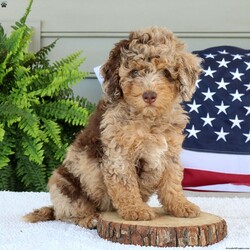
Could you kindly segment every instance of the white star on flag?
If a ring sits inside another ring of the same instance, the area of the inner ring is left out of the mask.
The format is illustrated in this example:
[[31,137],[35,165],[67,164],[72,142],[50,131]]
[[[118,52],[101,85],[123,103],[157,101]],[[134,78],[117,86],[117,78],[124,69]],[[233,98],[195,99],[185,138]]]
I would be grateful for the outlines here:
[[209,114],[208,112],[206,117],[201,117],[202,121],[203,119],[204,121],[203,127],[207,125],[211,125],[209,126],[213,127],[212,122],[214,119],[215,121],[215,118],[211,118]]
[[242,96],[244,96],[244,94],[240,94],[238,91],[237,89],[236,91],[233,95],[233,93],[229,95],[233,96],[233,100],[231,101],[240,100],[238,101],[242,102],[241,97]]
[[217,71],[215,70],[211,70],[211,69],[210,65],[207,70],[202,70],[205,72],[205,76],[209,76],[213,78],[214,78],[213,74]]
[[225,87],[231,83],[227,82],[224,82],[224,78],[222,78],[220,82],[214,82],[217,83],[219,85],[218,88],[218,89],[222,88],[226,90],[227,90],[227,87]]
[[247,66],[246,70],[250,69],[250,62],[243,62],[248,65]]
[[216,140],[217,141],[221,139],[223,139],[226,143],[226,139],[225,136],[229,134],[228,132],[224,132],[223,127],[221,127],[221,130],[217,132],[215,130],[215,132],[218,136]]
[[211,93],[210,88],[208,88],[207,92],[202,92],[203,95],[205,95],[204,101],[208,100],[209,99],[213,101],[215,101],[213,99],[213,95],[217,93],[216,92],[212,92]]
[[241,60],[243,56],[238,54],[233,55],[235,54],[232,54],[232,55],[234,58],[232,60],[240,59]]
[[193,136],[197,139],[198,139],[197,134],[198,132],[199,134],[200,130],[195,130],[195,128],[193,124],[191,129],[186,129],[189,133],[188,138],[192,136]]
[[238,118],[238,114],[237,116],[236,114],[235,119],[228,119],[233,123],[231,127],[232,128],[234,128],[236,126],[240,128],[241,129],[240,123],[241,123],[245,120],[239,120]]
[[218,113],[216,114],[220,114],[222,112],[226,114],[227,114],[226,109],[230,107],[229,105],[224,105],[224,103],[222,100],[221,105],[217,105],[214,107],[218,108]]
[[210,58],[215,59],[213,58],[217,55],[215,54],[213,54],[209,53],[211,54],[205,54],[205,58]]
[[198,109],[201,105],[200,104],[196,104],[196,103],[195,99],[192,104],[188,104],[188,105],[191,109],[188,111],[190,112],[194,111],[198,113],[199,113]]
[[221,54],[230,54],[225,50],[221,51],[217,51]]
[[239,73],[239,69],[237,68],[235,72],[230,72],[233,76],[233,80],[236,79],[241,80],[239,81],[243,81],[241,79],[241,76],[245,75],[243,73]]
[[227,64],[231,63],[229,62],[231,61],[225,61],[224,57],[221,61],[217,61],[215,62],[219,63],[219,69],[220,67],[224,67],[228,68]]
[[243,85],[247,87],[247,89],[246,91],[250,90],[250,82],[249,84],[245,84]]
[[246,108],[247,110],[246,117],[249,113],[250,115],[250,105],[249,107],[245,106],[244,105],[245,110]]
[[248,134],[244,134],[243,132],[243,135],[247,137],[246,141],[245,142],[246,144],[249,140],[250,142],[250,129]]
[[196,84],[196,87],[199,88],[199,82],[203,81],[200,79],[198,79],[195,84]]

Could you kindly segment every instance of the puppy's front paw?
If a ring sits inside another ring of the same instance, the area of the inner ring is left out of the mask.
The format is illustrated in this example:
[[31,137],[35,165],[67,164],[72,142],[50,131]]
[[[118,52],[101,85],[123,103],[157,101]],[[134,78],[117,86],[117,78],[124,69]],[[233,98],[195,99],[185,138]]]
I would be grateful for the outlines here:
[[99,216],[99,215],[100,214],[97,213],[93,214],[87,217],[81,219],[81,217],[77,223],[79,226],[84,227],[90,229],[95,229],[97,227],[97,223]]
[[200,208],[196,205],[188,201],[186,201],[182,203],[176,203],[175,206],[173,206],[170,212],[173,216],[177,217],[192,218],[199,216],[200,212]]
[[129,206],[129,205],[125,207],[127,208],[120,209],[118,210],[118,214],[124,219],[130,221],[142,221],[151,220],[155,218],[156,217],[155,213],[152,208],[145,204],[145,205],[136,206],[136,205]]

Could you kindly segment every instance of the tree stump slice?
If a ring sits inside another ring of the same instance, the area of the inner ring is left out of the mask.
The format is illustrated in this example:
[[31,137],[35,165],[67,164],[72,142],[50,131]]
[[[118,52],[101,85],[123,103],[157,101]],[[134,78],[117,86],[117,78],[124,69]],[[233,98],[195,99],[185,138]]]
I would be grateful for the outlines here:
[[129,244],[145,246],[170,247],[201,246],[207,246],[218,242],[225,238],[227,234],[227,225],[225,220],[215,215],[203,212],[201,212],[200,216],[196,218],[177,218],[165,214],[162,208],[154,208],[159,216],[152,221],[128,221],[121,219],[116,212],[105,212],[100,215],[97,225],[97,231],[99,236],[110,241],[125,244]]

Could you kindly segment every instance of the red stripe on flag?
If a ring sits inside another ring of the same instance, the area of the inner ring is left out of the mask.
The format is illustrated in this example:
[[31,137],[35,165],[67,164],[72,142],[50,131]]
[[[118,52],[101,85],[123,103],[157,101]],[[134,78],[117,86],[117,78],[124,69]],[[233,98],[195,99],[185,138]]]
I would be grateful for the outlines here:
[[228,184],[228,183],[236,185],[245,185],[250,186],[250,175],[234,174],[221,173],[217,172],[206,171],[191,169],[184,169],[184,176],[183,181],[182,183],[183,187],[192,187],[203,186],[221,184]]

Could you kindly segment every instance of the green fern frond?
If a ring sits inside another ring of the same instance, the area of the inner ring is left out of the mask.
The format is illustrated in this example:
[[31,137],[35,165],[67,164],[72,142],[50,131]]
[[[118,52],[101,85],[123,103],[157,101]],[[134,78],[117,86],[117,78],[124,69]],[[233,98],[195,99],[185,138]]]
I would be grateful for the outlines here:
[[48,96],[46,97],[56,96],[63,90],[70,87],[75,83],[83,79],[84,75],[84,74],[76,70],[68,71],[63,69],[60,71],[56,72],[52,74],[51,79],[52,81],[46,88],[42,89],[36,93],[39,93],[41,97],[43,97]]
[[[19,85],[17,83],[17,86],[23,88],[21,87],[25,87],[30,84],[31,81],[27,82],[29,83],[22,83],[24,84],[20,85],[19,81],[25,77],[25,78],[28,77],[30,70],[30,68],[29,67],[25,67],[21,65],[18,65],[15,69],[14,76],[16,81],[18,81]],[[34,77],[33,75],[32,77]],[[26,82],[26,79],[25,80]]]
[[3,83],[3,80],[6,76],[7,75],[12,71],[13,71],[13,67],[11,67],[7,68],[7,65],[12,55],[12,52],[11,52],[7,54],[3,62],[1,63],[0,64],[0,85],[4,84]]
[[29,136],[36,138],[42,133],[39,128],[40,122],[37,116],[36,115],[31,113],[27,110],[23,110],[22,118],[18,124],[19,129],[20,129]]
[[31,10],[31,7],[33,3],[33,0],[30,0],[28,7],[26,9],[25,14],[21,17],[20,22],[21,24],[25,24],[28,16]]
[[[33,33],[33,32],[32,28],[30,28],[25,24],[27,16],[25,16],[29,14],[31,5],[29,5],[24,16],[23,16],[18,23],[17,21],[13,27],[12,25],[12,31],[9,38],[7,38],[6,46],[8,51],[12,51],[12,55],[18,55],[12,59],[22,60],[24,59],[24,57],[28,55],[28,47],[32,37]],[[33,0],[31,0],[32,3]]]
[[13,168],[11,166],[7,165],[6,166],[0,169],[0,190],[14,190],[16,188],[15,177],[15,172]]
[[35,56],[37,62],[38,61],[42,59],[48,59],[47,57],[48,55],[55,46],[58,40],[57,38],[55,41],[54,41],[50,44],[46,46],[45,46],[42,48],[37,52],[36,52]]
[[22,110],[21,110],[11,103],[7,101],[8,102],[4,102],[0,103],[0,119],[2,119],[6,123],[8,127],[12,126],[12,124],[13,124],[20,121],[22,113]]
[[[74,68],[74,69],[80,66],[85,60],[85,58],[80,58],[80,57],[83,51],[79,51],[77,52],[76,52],[64,58],[59,61],[54,62],[53,65],[56,69],[62,68],[66,65],[71,65],[73,63],[78,66],[72,68]],[[77,61],[77,65],[76,63]],[[80,62],[79,60],[80,59]]]
[[16,68],[15,73],[15,87],[14,85],[10,93],[9,97],[16,106],[23,109],[30,108],[34,103],[39,104],[39,96],[37,96],[36,92],[32,91],[30,93],[31,86],[29,85],[33,85],[33,83],[37,81],[39,77],[39,74],[35,75],[29,75],[31,69],[20,66]]
[[19,88],[15,88],[17,89],[13,89],[10,96],[8,96],[12,99],[12,103],[17,107],[26,109],[30,108],[31,104],[31,103],[26,93],[25,92],[27,91],[26,88],[21,89]]
[[3,102],[5,103],[0,103],[0,118],[2,118],[6,123],[8,127],[12,126],[15,123],[19,124],[18,125],[19,129],[23,130],[25,133],[34,138],[35,138],[40,135],[41,131],[39,129],[39,125],[40,121],[36,115],[32,113],[32,110],[19,108],[15,105],[9,102]]
[[54,159],[60,162],[62,162],[63,161],[67,150],[69,146],[69,144],[67,143],[63,143],[61,147],[62,148],[55,148],[54,153],[55,151],[54,158]]
[[0,24],[0,45],[3,50],[5,48],[5,44],[7,36],[1,23]]
[[16,171],[17,175],[21,180],[21,181],[28,191],[29,190],[46,191],[46,184],[47,182],[45,166],[43,165],[38,166],[38,165],[33,162],[29,161],[29,159],[23,155],[17,153],[16,156],[18,160],[17,163]]
[[37,68],[31,69],[30,75],[35,76],[37,76],[32,79],[32,83],[28,86],[27,87],[28,91],[27,96],[28,94],[29,98],[34,98],[34,97],[40,100],[41,100],[40,91],[41,93],[40,89],[44,89],[46,86],[50,84],[50,83],[48,80],[48,76],[51,72],[49,68],[47,67],[43,69],[41,68]]
[[14,26],[11,27],[15,30],[19,29],[19,28],[24,26],[26,22],[28,16],[31,10],[31,7],[33,3],[33,0],[30,0],[28,7],[26,9],[25,13],[21,18],[20,20],[16,22]]
[[65,121],[75,126],[84,125],[87,123],[88,113],[86,110],[78,106],[79,104],[76,102],[69,100],[65,100],[65,102],[64,103],[71,106],[68,111],[65,117]]
[[38,165],[42,164],[44,157],[43,143],[40,138],[32,138],[24,134],[21,142],[24,152],[25,155],[29,157],[30,161],[32,161],[35,163],[40,164]]
[[[46,166],[47,179],[48,178],[49,178],[54,169],[58,167],[62,162],[65,156],[65,154],[69,145],[68,143],[62,143],[62,145],[60,148],[55,144],[51,142],[49,142],[45,148],[45,159],[44,163]],[[53,152],[53,155],[50,153]]]
[[10,148],[6,147],[2,147],[1,143],[2,144],[1,142],[0,144],[0,148],[4,149],[3,150],[1,153],[0,158],[0,169],[1,169],[9,164],[10,160],[9,156],[12,154],[13,154],[13,152]]
[[39,89],[41,90],[36,93],[43,97],[48,96],[54,96],[52,95],[58,96],[60,92],[66,89],[67,89],[81,80],[86,77],[87,73],[85,72],[81,72],[78,67],[82,64],[85,59],[83,58],[78,58],[80,54],[80,52],[78,52],[55,64],[57,64],[56,69],[57,70],[50,74],[48,79],[49,79],[50,84],[49,84],[43,89]]
[[[39,70],[51,68],[53,69],[53,66],[50,65],[50,59],[47,57],[48,55],[55,46],[58,40],[57,38],[55,41],[48,45],[42,48],[37,52],[35,54],[33,58],[32,58],[28,61],[28,65],[32,67],[31,68],[39,69]],[[50,71],[48,74],[51,73]]]
[[2,26],[0,22],[0,49],[1,47],[0,52],[0,64],[2,61],[6,56],[7,52],[6,45],[6,41],[7,37],[3,27]]
[[0,143],[3,139],[5,134],[4,125],[5,124],[0,123]]
[[70,100],[58,100],[60,101],[47,103],[40,106],[40,111],[43,116],[47,116],[49,118],[55,118],[58,120],[63,120],[73,125],[85,125],[87,121],[88,115],[88,110],[87,112],[85,108],[79,107],[79,105],[77,102]]
[[13,150],[14,147],[13,138],[9,138],[9,136],[5,133],[3,138],[0,142],[0,169],[1,169],[9,164],[10,160],[10,155],[12,155],[14,153]]
[[80,107],[82,107],[89,111],[89,114],[91,114],[95,111],[96,107],[96,105],[90,102],[85,98],[83,98],[79,96],[73,96],[68,98],[68,99],[72,100],[78,103]]
[[15,55],[22,45],[21,43],[22,41],[23,36],[25,29],[25,27],[21,27],[21,28],[16,30],[12,32],[9,38],[7,38],[6,47],[8,51],[11,51],[12,55]]
[[63,147],[62,146],[60,134],[61,132],[60,126],[55,122],[54,121],[43,118],[42,117],[43,127],[45,132],[53,141],[57,146],[59,148]]

